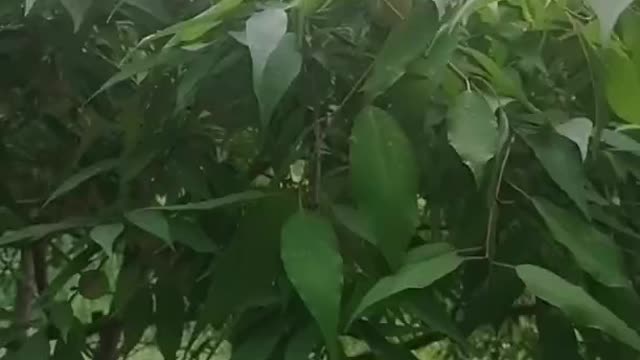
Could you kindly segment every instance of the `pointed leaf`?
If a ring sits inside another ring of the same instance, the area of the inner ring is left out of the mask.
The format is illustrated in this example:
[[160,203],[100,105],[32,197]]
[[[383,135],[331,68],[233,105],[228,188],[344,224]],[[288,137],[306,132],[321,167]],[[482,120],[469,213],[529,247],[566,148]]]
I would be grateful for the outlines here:
[[110,258],[113,254],[113,245],[115,241],[123,232],[125,228],[123,224],[119,223],[112,224],[100,225],[93,228],[90,233],[90,238],[102,247],[102,248]]
[[185,317],[185,310],[183,296],[176,288],[175,281],[168,273],[160,278],[156,287],[156,342],[165,360],[175,360],[177,351],[181,346]]
[[602,141],[613,148],[614,150],[628,152],[640,157],[640,143],[633,138],[619,131],[614,131],[605,129],[602,133]]
[[593,9],[598,17],[600,22],[601,34],[603,40],[608,42],[612,31],[617,22],[619,17],[622,13],[634,0],[585,0]]
[[593,129],[593,124],[588,118],[575,118],[556,126],[555,129],[558,133],[568,138],[578,145],[583,162],[585,160],[587,155],[591,133]]
[[378,281],[366,294],[351,317],[351,321],[355,320],[361,313],[371,306],[393,295],[409,289],[419,289],[426,288],[437,280],[452,272],[457,269],[463,260],[454,253],[449,253],[424,261],[417,263],[412,263],[400,268],[396,274],[384,278]]
[[343,278],[342,269],[342,259],[338,249],[337,239],[331,224],[322,217],[307,213],[301,212],[289,218],[282,231],[282,243],[281,254],[285,270],[289,278],[307,307],[318,323],[323,334],[330,354],[330,359],[338,359],[338,328]]
[[417,219],[417,171],[414,157],[408,139],[393,118],[387,113],[375,107],[367,107],[356,118],[352,135],[351,158],[352,181],[353,191],[363,213],[367,217],[372,225],[378,246],[389,263],[395,266],[401,263],[406,248],[414,232]]
[[385,91],[404,75],[410,62],[417,58],[424,53],[435,35],[439,25],[439,18],[437,8],[432,1],[416,2],[408,18],[397,26],[391,33],[385,42],[380,52],[376,57],[371,75],[362,88],[371,98],[376,97]]
[[212,210],[217,208],[259,200],[269,196],[269,194],[257,191],[247,191],[228,195],[218,198],[199,202],[180,205],[164,206],[158,206],[146,208],[145,210],[181,211],[199,211]]
[[160,211],[150,210],[135,210],[137,211],[130,212],[125,215],[126,219],[133,224],[145,231],[163,240],[170,245],[173,242],[171,237],[169,224],[166,218]]
[[521,265],[516,267],[516,272],[532,293],[543,300],[558,308],[578,325],[598,329],[635,349],[640,351],[640,336],[608,309],[596,301],[583,289],[568,282],[550,271],[533,265]]
[[271,55],[278,46],[286,32],[288,20],[287,15],[284,9],[276,8],[269,8],[251,16],[246,23],[246,38],[253,64],[252,69],[254,88],[257,94],[260,92],[262,80],[267,63]]
[[63,5],[66,9],[72,18],[74,25],[74,31],[77,32],[82,24],[85,16],[87,12],[93,3],[93,0],[60,0]]
[[297,48],[296,41],[296,36],[292,33],[287,33],[281,40],[276,48],[270,55],[267,63],[264,68],[260,84],[256,94],[259,101],[261,117],[263,124],[268,123],[277,105],[300,72],[302,64],[302,56]]
[[455,101],[449,112],[448,131],[450,143],[458,153],[467,166],[472,170],[476,178],[476,181],[479,185],[483,172],[484,166],[489,160],[495,156],[499,148],[499,137],[497,121],[486,100],[479,94],[469,91],[464,91]]
[[8,357],[12,360],[46,360],[50,359],[50,347],[49,340],[45,331],[40,331],[27,339],[22,345],[22,346],[16,353]]
[[74,323],[75,319],[74,315],[73,310],[69,302],[55,302],[49,307],[50,320],[60,332],[64,341],[67,341],[70,330]]
[[0,246],[16,243],[21,241],[36,240],[53,233],[92,225],[95,221],[91,219],[70,219],[62,222],[47,224],[40,224],[28,226],[18,230],[9,230],[3,233],[0,237]]
[[562,189],[584,214],[588,217],[588,208],[585,188],[587,183],[585,174],[577,145],[570,140],[552,131],[544,130],[536,134],[524,136],[524,140],[532,149],[536,156],[551,178]]
[[533,198],[533,203],[549,228],[554,239],[569,249],[580,266],[598,281],[607,286],[624,287],[630,286],[630,281],[625,274],[622,252],[612,240],[594,228],[577,214],[565,210],[542,198]]
[[215,251],[216,247],[212,240],[207,235],[201,227],[197,223],[181,218],[174,218],[170,220],[170,230],[172,239],[189,247],[198,252],[205,253],[210,253]]
[[66,180],[52,193],[43,206],[45,206],[54,200],[74,189],[78,186],[96,175],[112,170],[118,165],[118,160],[110,159],[99,162],[81,170]]

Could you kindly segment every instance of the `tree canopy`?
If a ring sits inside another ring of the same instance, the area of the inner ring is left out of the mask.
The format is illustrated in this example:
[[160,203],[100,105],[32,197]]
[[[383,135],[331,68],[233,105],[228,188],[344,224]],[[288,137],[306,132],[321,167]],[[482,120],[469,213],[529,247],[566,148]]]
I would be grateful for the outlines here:
[[[307,0],[285,1],[229,0],[3,0],[0,4],[0,281],[0,357],[11,360],[123,359],[142,346],[156,348],[165,360],[209,360],[225,347],[231,360],[393,360],[418,359],[420,350],[440,344],[442,359],[638,359],[640,350],[640,158],[640,4],[631,0]],[[485,349],[471,338],[486,329],[532,334],[515,353],[500,341]]]

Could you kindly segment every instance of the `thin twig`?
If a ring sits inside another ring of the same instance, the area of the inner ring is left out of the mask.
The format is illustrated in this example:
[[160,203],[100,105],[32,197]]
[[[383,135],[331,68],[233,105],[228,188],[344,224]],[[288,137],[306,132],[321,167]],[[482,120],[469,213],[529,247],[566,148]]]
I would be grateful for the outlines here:
[[498,205],[499,195],[503,178],[507,163],[509,158],[514,137],[510,135],[506,145],[505,154],[500,167],[496,181],[495,192],[494,192],[488,219],[488,227],[485,242],[485,254],[489,261],[493,261],[495,236],[495,233],[497,222]]

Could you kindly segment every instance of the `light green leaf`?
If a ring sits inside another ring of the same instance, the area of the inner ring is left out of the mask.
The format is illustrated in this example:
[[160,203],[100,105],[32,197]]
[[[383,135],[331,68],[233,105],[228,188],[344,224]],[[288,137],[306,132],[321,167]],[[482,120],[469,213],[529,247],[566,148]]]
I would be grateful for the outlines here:
[[634,0],[585,0],[593,9],[599,18],[602,37],[603,41],[608,41],[611,35],[611,33],[619,17],[622,13]]
[[99,225],[93,228],[90,233],[90,238],[102,247],[102,248],[110,258],[113,254],[113,245],[116,239],[121,235],[124,230],[124,225],[120,223],[111,224]]
[[324,336],[331,359],[338,359],[339,354],[338,341],[338,329],[343,277],[342,271],[343,263],[338,248],[337,238],[330,222],[319,216],[308,213],[301,212],[292,216],[286,223],[282,231],[282,242],[281,255],[287,275],[307,307],[318,323]]
[[598,329],[639,351],[640,351],[640,336],[608,309],[596,301],[583,289],[566,281],[548,270],[532,265],[521,265],[516,267],[516,272],[532,293],[543,300],[558,308],[575,323],[582,326]]
[[465,163],[472,171],[479,185],[485,164],[494,157],[500,147],[497,121],[486,100],[479,94],[470,91],[466,91],[458,96],[448,115],[448,131],[449,141]]
[[284,9],[276,8],[269,8],[254,14],[246,21],[246,39],[252,59],[252,69],[254,89],[261,89],[262,78],[269,58],[278,46],[285,34],[287,29],[288,18]]
[[64,181],[50,196],[44,204],[43,207],[47,206],[51,202],[63,195],[67,193],[86,181],[97,175],[114,169],[118,164],[118,160],[114,159],[101,161],[81,170]]
[[379,302],[405,290],[412,289],[420,289],[425,288],[441,278],[457,269],[464,260],[454,253],[449,253],[421,262],[408,264],[398,270],[396,274],[381,279],[370,289],[361,301],[351,317],[350,323],[358,317],[369,307]]
[[210,253],[215,251],[216,247],[212,240],[207,235],[201,227],[195,222],[180,218],[174,218],[169,221],[170,226],[171,238],[177,242],[181,243],[189,247],[198,252],[205,253]]
[[405,250],[414,232],[417,219],[417,188],[418,174],[414,157],[407,137],[392,117],[383,110],[373,107],[367,107],[357,116],[352,134],[351,158],[352,182],[353,191],[361,210],[372,225],[378,246],[389,263],[394,267],[402,262]]
[[91,300],[95,300],[100,298],[104,296],[109,292],[110,288],[108,279],[105,274],[105,273],[99,270],[87,270],[89,271],[82,272],[79,279],[78,284],[79,293],[87,299]]
[[544,130],[532,135],[527,135],[523,137],[551,178],[569,197],[586,216],[589,217],[585,186],[587,185],[587,181],[577,145],[570,140],[550,130]]
[[127,213],[125,216],[128,221],[145,231],[163,240],[170,245],[173,242],[171,237],[169,224],[166,218],[160,211],[150,210],[138,210]]
[[460,49],[472,58],[483,68],[492,84],[501,95],[513,97],[524,103],[529,103],[525,92],[519,79],[514,77],[504,69],[497,64],[492,58],[477,50],[468,47],[464,47]]
[[376,97],[385,91],[404,75],[410,62],[417,58],[424,53],[435,35],[439,25],[438,12],[435,4],[431,1],[416,2],[409,17],[394,29],[386,40],[380,52],[376,57],[371,75],[362,88],[370,98]]
[[25,16],[29,15],[29,14],[31,10],[35,4],[37,0],[25,0],[24,4]]
[[177,23],[146,37],[140,42],[139,47],[152,41],[175,34],[176,38],[172,39],[171,43],[177,44],[183,41],[193,40],[203,34],[217,26],[223,21],[225,16],[239,7],[245,0],[221,0],[193,18]]
[[291,33],[287,33],[281,40],[276,48],[271,54],[264,68],[259,89],[256,93],[260,107],[261,118],[264,124],[268,123],[276,107],[300,72],[302,65],[302,56],[297,48],[295,34]]
[[263,192],[250,190],[244,192],[236,193],[213,199],[200,202],[184,204],[182,205],[160,206],[149,207],[143,210],[183,211],[205,211],[232,205],[241,204],[248,202],[253,202],[257,200],[261,200],[274,194],[267,194]]
[[575,118],[563,123],[555,126],[555,130],[560,134],[575,142],[578,146],[583,162],[586,158],[589,145],[589,141],[593,127],[593,123],[587,118]]
[[533,198],[533,203],[547,225],[554,239],[567,248],[573,255],[580,267],[590,274],[598,281],[605,285],[615,287],[627,287],[631,285],[630,281],[625,274],[622,252],[612,240],[594,228],[577,214],[565,210],[542,198]]
[[185,317],[185,306],[182,294],[176,289],[175,278],[169,276],[169,274],[164,274],[160,278],[156,287],[156,341],[157,345],[165,360],[176,360],[176,353],[180,347],[182,340]]
[[640,103],[634,95],[640,93],[640,75],[638,69],[629,56],[619,50],[609,49],[605,49],[603,55],[605,71],[605,89],[608,102],[611,108],[617,116],[630,123],[640,123]]
[[627,135],[620,131],[614,131],[607,129],[603,130],[601,138],[603,142],[612,147],[617,151],[622,151],[631,153],[637,156],[640,156],[640,143],[633,138]]
[[87,12],[93,3],[93,0],[60,0],[61,2],[72,18],[74,25],[74,31],[77,32],[82,24],[85,16]]

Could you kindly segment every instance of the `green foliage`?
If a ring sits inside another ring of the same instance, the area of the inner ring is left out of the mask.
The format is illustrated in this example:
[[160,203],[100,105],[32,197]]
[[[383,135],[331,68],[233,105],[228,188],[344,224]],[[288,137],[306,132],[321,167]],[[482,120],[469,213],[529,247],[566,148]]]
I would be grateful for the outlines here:
[[116,359],[152,348],[165,359],[204,360],[230,349],[231,360],[370,359],[414,359],[426,356],[445,359],[637,359],[640,348],[637,307],[640,303],[640,224],[636,212],[640,196],[640,101],[640,4],[631,0],[470,1],[394,0],[310,0],[288,1],[236,0],[3,0],[0,9],[0,137],[0,287],[0,353],[8,359]]

